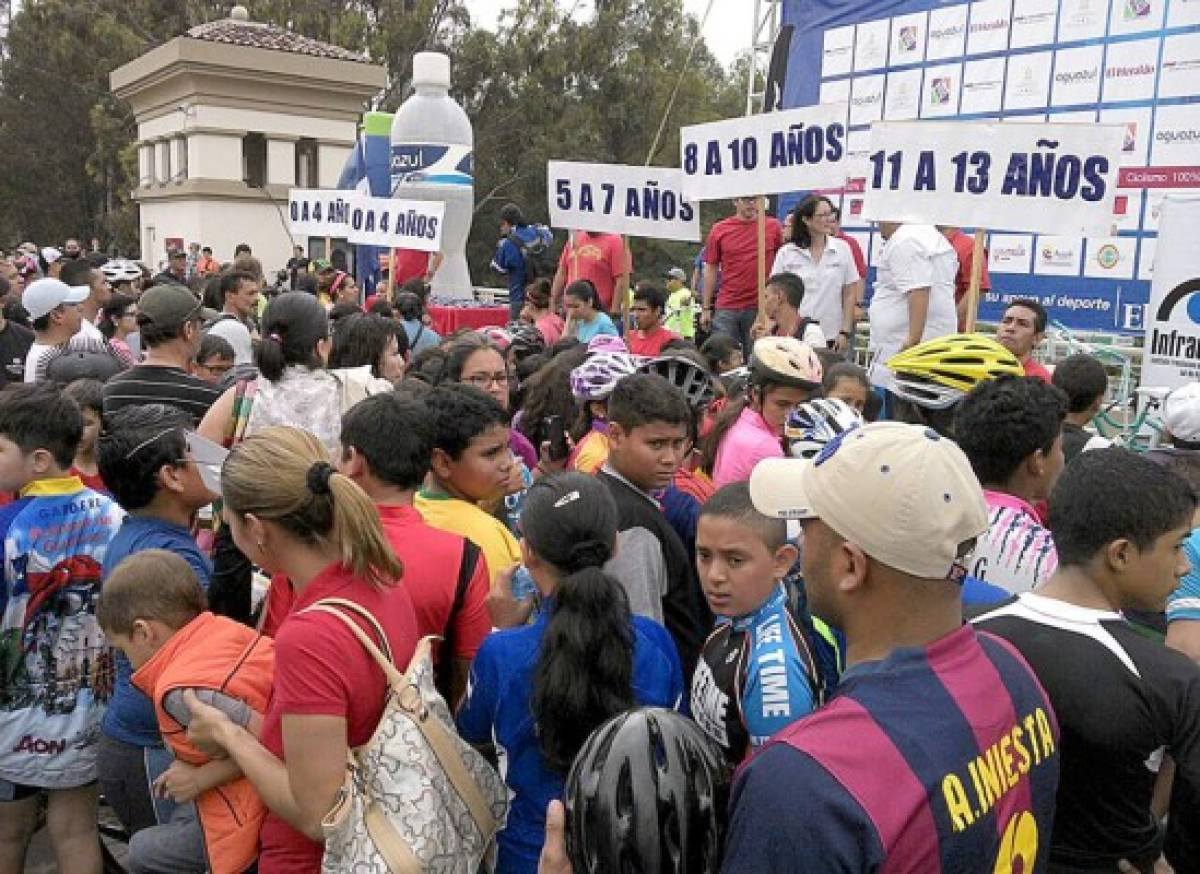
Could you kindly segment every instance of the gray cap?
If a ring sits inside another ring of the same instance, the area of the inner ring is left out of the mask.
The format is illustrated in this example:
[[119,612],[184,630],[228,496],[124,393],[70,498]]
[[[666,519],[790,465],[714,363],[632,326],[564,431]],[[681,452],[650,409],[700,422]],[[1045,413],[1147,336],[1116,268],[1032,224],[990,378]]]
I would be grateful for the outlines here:
[[186,286],[170,283],[163,283],[146,290],[139,300],[137,320],[140,327],[152,326],[163,332],[171,332],[176,331],[190,320],[204,318],[204,309],[200,300]]

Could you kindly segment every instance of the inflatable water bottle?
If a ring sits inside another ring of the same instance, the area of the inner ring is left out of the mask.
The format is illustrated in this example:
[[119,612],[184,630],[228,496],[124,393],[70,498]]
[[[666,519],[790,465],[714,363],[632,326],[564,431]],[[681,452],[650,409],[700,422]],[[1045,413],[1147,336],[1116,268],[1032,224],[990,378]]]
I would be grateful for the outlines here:
[[432,293],[444,296],[470,298],[474,294],[465,254],[465,247],[471,224],[474,205],[473,180],[473,129],[466,113],[449,95],[451,61],[445,53],[419,52],[413,57],[413,84],[416,92],[407,99],[396,113],[391,125],[391,170],[392,196],[401,199],[441,201],[445,203],[442,243],[443,262],[432,279]]

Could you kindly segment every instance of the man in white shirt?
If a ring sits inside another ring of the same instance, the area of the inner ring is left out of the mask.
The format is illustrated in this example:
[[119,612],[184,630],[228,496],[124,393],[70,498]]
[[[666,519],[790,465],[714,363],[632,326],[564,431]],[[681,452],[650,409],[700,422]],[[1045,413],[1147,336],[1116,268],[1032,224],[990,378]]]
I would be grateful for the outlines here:
[[252,335],[247,324],[257,309],[259,294],[259,283],[251,273],[234,270],[221,276],[219,290],[223,306],[220,319],[210,326],[207,333],[224,338],[232,347],[235,353],[234,366],[253,363]]
[[63,267],[61,277],[68,286],[77,287],[87,286],[90,294],[79,306],[81,320],[78,333],[80,337],[97,341],[102,343],[106,340],[96,324],[101,308],[108,302],[112,292],[109,282],[100,270],[92,267],[87,260],[79,259],[66,262]]
[[29,284],[22,295],[22,304],[29,314],[32,327],[35,333],[35,340],[26,356],[24,382],[36,382],[37,363],[43,355],[58,346],[65,344],[79,331],[81,319],[80,306],[90,295],[91,289],[86,286],[70,287],[59,279],[43,278]]
[[885,365],[892,356],[923,341],[954,333],[956,329],[956,313],[954,297],[955,280],[958,264],[954,250],[939,231],[931,225],[879,222],[879,230],[885,242],[880,255],[874,291],[869,310],[871,362],[869,376],[873,385],[891,390],[894,378]]

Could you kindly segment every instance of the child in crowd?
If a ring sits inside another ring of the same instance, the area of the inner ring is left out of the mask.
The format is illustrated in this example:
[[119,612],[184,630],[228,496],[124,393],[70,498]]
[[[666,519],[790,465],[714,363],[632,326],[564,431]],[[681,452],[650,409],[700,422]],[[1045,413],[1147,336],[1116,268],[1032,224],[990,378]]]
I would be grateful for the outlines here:
[[736,767],[772,735],[814,709],[821,700],[817,666],[802,626],[789,610],[789,598],[783,582],[798,557],[798,549],[787,540],[786,522],[761,515],[752,504],[748,482],[724,486],[702,507],[697,534],[697,567],[708,606],[718,618],[718,626],[705,643],[691,685],[691,713],[701,728],[721,746],[730,767]]
[[242,874],[257,857],[258,835],[267,810],[260,797],[230,758],[211,759],[188,742],[185,732],[191,717],[184,699],[185,689],[226,713],[234,722],[258,734],[271,692],[274,661],[273,641],[242,624],[207,611],[201,583],[188,561],[173,552],[150,548],[124,560],[106,579],[97,615],[101,627],[134,667],[133,682],[153,703],[157,725],[177,759],[155,784],[155,790],[167,794],[178,804],[169,822],[139,831],[129,841],[129,868],[134,872]]
[[579,420],[574,431],[584,434],[573,449],[568,459],[569,469],[588,474],[595,474],[607,459],[609,450],[607,400],[619,380],[635,371],[636,366],[630,355],[620,352],[598,352],[589,355],[586,361],[571,371],[570,380],[572,394],[580,408]]
[[590,280],[582,279],[571,283],[565,290],[564,304],[568,316],[567,333],[586,343],[600,335],[618,336],[619,332],[609,315],[603,311],[603,304],[595,287]]
[[191,370],[193,375],[211,384],[219,384],[235,366],[235,353],[231,344],[223,337],[209,333],[204,335]]
[[545,832],[545,813],[549,800],[562,798],[566,772],[590,733],[611,717],[639,704],[677,709],[682,702],[683,686],[679,660],[669,636],[658,623],[632,613],[621,583],[603,568],[616,544],[618,510],[604,485],[577,472],[542,477],[529,490],[522,522],[524,563],[549,608],[541,611],[533,625],[498,632],[485,640],[472,667],[468,696],[458,715],[458,728],[468,742],[500,746],[507,764],[504,775],[513,797],[506,827],[498,836],[499,870],[508,874],[534,874],[538,869],[538,856]]
[[691,412],[680,390],[659,375],[637,373],[618,382],[608,403],[610,454],[598,477],[609,489],[618,507],[618,547],[616,555],[606,566],[606,571],[622,582],[634,613],[663,623],[674,639],[687,677],[691,677],[702,642],[711,626],[711,619],[685,546],[665,516],[660,502],[654,495],[670,485],[688,447]]
[[866,372],[861,366],[847,362],[839,362],[826,369],[822,381],[822,392],[824,397],[843,401],[860,413],[865,414],[872,392]]
[[0,394],[0,491],[17,492],[19,498],[0,510],[0,540],[5,548],[0,590],[0,804],[0,871],[23,871],[25,851],[37,825],[41,794],[48,795],[47,826],[60,872],[98,872],[102,867],[97,820],[96,758],[100,713],[112,690],[113,660],[94,617],[102,562],[120,521],[121,510],[112,499],[94,492],[69,473],[84,427],[79,406],[52,383],[13,385]]
[[[211,564],[189,532],[194,514],[213,500],[192,458],[184,435],[189,421],[183,411],[158,403],[123,408],[110,415],[107,430],[98,445],[99,471],[114,484],[114,497],[128,513],[108,548],[102,573],[105,581],[126,557],[150,549],[168,550],[186,562],[206,589],[212,574]],[[116,684],[101,725],[98,781],[107,801],[130,835],[168,820],[174,805],[154,798],[149,787],[170,764],[151,701],[131,683],[133,667],[123,654],[116,654]]]
[[414,505],[429,525],[465,537],[483,551],[491,582],[520,563],[520,546],[503,522],[480,508],[480,502],[494,503],[503,497],[515,460],[509,445],[509,418],[499,403],[479,389],[465,384],[440,385],[428,394],[426,404],[434,430],[431,458],[431,486],[417,493]]
[[1057,365],[1052,376],[1052,384],[1064,392],[1067,398],[1067,413],[1063,425],[1063,451],[1067,464],[1075,459],[1081,452],[1111,446],[1111,441],[1087,429],[1088,425],[1100,411],[1108,388],[1108,376],[1102,363],[1092,356],[1081,353],[1069,357]]
[[738,341],[724,334],[716,334],[709,337],[700,348],[700,352],[708,362],[710,371],[715,376],[719,377],[742,366],[744,362],[742,351]]
[[78,404],[83,415],[84,427],[70,472],[73,476],[78,476],[85,486],[95,491],[106,495],[111,493],[99,471],[96,458],[96,450],[101,428],[102,418],[103,384],[97,379],[78,379],[68,384],[63,392]]

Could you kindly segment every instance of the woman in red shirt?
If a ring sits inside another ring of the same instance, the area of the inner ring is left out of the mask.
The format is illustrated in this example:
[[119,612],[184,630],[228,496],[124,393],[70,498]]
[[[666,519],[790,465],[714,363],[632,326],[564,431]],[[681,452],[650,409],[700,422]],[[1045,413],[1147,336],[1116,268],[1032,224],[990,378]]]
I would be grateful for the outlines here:
[[[321,442],[306,432],[285,426],[261,430],[237,446],[224,464],[221,480],[226,520],[236,544],[250,560],[268,572],[284,574],[293,583],[295,603],[276,633],[276,676],[260,739],[233,723],[219,711],[190,698],[192,713],[188,739],[211,755],[228,755],[252,783],[270,810],[261,832],[260,874],[320,872],[323,850],[321,821],[332,808],[344,782],[348,749],[366,743],[381,718],[386,682],[382,671],[337,617],[304,609],[322,598],[348,599],[368,610],[382,628],[396,666],[405,669],[417,644],[417,628],[409,594],[398,582],[403,571],[387,541],[374,506],[358,486],[332,468]],[[354,617],[370,637],[378,636],[362,618]]]

